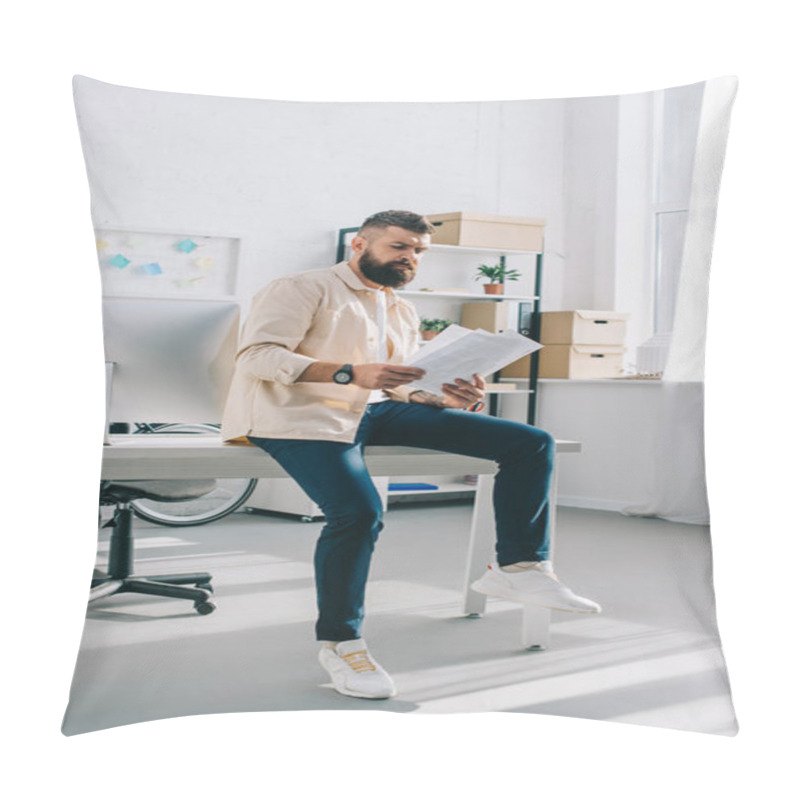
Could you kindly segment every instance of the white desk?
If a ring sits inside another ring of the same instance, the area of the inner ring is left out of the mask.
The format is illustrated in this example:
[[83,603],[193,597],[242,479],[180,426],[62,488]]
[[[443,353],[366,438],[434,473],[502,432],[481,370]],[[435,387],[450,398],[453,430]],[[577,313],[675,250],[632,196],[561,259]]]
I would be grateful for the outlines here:
[[[127,480],[193,478],[283,478],[289,477],[275,460],[255,446],[224,444],[217,435],[197,435],[182,437],[176,442],[176,436],[149,434],[112,436],[110,445],[104,447],[101,478],[105,480]],[[493,461],[424,449],[393,446],[372,446],[365,449],[365,459],[372,476],[402,476],[446,474],[475,474],[479,476],[474,506],[464,585],[464,614],[478,616],[485,610],[487,597],[468,588],[494,558],[494,521],[492,503],[492,489],[496,465]],[[524,606],[522,646],[544,648],[549,642],[550,610]],[[557,454],[580,452],[581,446],[578,442],[557,440]],[[551,492],[551,537],[555,542],[555,508],[556,474],[554,474]]]

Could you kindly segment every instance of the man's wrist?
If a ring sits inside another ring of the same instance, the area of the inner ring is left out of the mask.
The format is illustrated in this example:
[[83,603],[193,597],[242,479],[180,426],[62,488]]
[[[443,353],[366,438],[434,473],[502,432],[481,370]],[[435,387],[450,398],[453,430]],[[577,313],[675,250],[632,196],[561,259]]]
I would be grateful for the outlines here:
[[306,382],[321,383],[335,382],[334,376],[344,365],[340,363],[313,361],[298,378],[296,382]]
[[353,364],[344,364],[333,373],[333,381],[338,384],[343,385],[350,384],[354,379]]
[[409,400],[417,395],[418,399],[414,402],[431,405],[441,408],[446,408],[444,398],[437,395],[426,390],[419,389],[409,393]]

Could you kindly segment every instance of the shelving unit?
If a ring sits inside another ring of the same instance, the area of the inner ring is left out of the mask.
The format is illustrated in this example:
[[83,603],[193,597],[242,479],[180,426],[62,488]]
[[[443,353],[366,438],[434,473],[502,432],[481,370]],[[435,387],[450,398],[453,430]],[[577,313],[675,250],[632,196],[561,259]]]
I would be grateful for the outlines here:
[[[522,250],[472,247],[454,245],[432,244],[425,261],[428,270],[432,254],[448,255],[453,254],[461,255],[524,256],[535,257],[533,294],[509,294],[493,295],[463,291],[444,291],[404,289],[397,291],[398,295],[412,299],[417,298],[424,299],[459,300],[465,302],[475,302],[532,301],[531,325],[528,335],[537,341],[540,333],[540,304],[543,252]],[[488,391],[488,413],[495,416],[498,412],[498,399],[501,394],[528,395],[527,420],[530,425],[535,424],[537,397],[538,369],[538,351],[530,355],[530,372],[527,389],[506,389],[498,387]],[[466,483],[457,476],[439,476],[434,480],[438,487],[434,490],[393,490],[388,492],[387,500],[393,498],[435,496],[475,492],[476,486]],[[343,228],[338,231],[336,262],[346,261],[348,256],[349,237],[358,232],[358,228]],[[500,384],[500,376],[496,373],[492,383]],[[423,476],[419,481],[425,481]]]
[[507,294],[497,295],[481,295],[465,292],[422,290],[399,290],[398,294],[405,296],[430,297],[446,297],[459,299],[488,301],[521,300],[529,301],[533,299],[530,295],[511,295]]
[[441,481],[437,476],[430,478],[423,477],[419,480],[426,482],[429,480],[436,481],[437,488],[435,490],[429,489],[389,489],[389,496],[393,498],[397,497],[428,496],[437,496],[444,493],[474,493],[476,490],[476,485],[456,480]]

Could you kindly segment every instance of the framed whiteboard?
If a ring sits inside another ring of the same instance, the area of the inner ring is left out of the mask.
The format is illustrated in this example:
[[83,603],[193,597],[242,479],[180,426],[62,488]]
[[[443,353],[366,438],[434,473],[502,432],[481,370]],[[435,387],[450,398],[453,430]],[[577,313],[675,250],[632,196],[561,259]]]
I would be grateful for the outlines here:
[[219,299],[232,297],[235,291],[236,275],[240,252],[240,238],[222,236],[129,230],[95,229],[97,250],[104,297],[141,297]]

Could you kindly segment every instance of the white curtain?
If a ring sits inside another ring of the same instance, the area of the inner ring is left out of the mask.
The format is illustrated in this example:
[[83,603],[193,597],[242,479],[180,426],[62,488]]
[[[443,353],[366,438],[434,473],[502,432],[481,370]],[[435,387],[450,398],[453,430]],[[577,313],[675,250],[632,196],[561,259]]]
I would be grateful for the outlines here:
[[660,393],[660,436],[655,449],[650,497],[642,506],[623,509],[626,514],[664,517],[669,520],[708,525],[709,517],[705,476],[704,430],[704,395],[703,391],[709,275],[720,183],[732,107],[738,81],[730,76],[709,81],[704,91],[692,180],[691,193],[671,345]]

